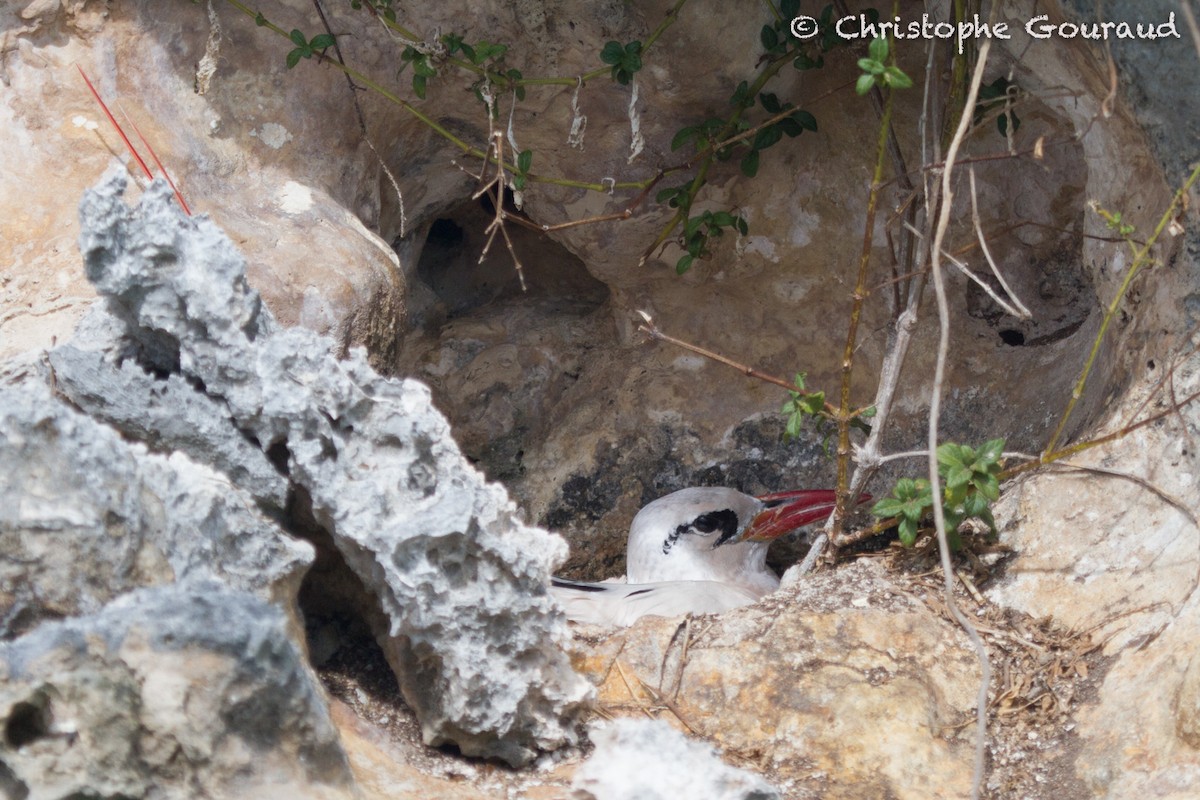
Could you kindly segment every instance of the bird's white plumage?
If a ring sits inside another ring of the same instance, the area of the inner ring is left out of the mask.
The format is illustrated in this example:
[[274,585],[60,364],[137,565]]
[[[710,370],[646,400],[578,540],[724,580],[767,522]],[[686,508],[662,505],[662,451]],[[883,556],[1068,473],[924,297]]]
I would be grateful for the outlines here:
[[635,517],[631,525],[627,550],[627,580],[623,583],[584,583],[556,580],[552,590],[572,621],[605,625],[628,625],[646,615],[677,616],[689,613],[716,613],[751,604],[778,588],[779,580],[765,564],[767,542],[737,542],[738,537],[766,506],[761,500],[730,488],[692,488],[678,491],[647,504]]

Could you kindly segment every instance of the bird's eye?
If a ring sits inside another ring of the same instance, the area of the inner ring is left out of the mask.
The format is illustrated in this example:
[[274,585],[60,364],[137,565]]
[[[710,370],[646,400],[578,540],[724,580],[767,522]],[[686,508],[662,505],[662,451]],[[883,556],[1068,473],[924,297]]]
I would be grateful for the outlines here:
[[692,526],[697,532],[706,534],[712,532],[718,527],[718,523],[713,514],[705,514],[698,517],[693,521]]

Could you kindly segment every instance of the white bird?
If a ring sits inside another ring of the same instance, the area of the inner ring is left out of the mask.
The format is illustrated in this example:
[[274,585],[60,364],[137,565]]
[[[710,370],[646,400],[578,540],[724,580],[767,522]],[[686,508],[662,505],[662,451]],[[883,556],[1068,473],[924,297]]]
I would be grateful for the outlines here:
[[753,603],[779,588],[779,578],[765,565],[769,542],[803,525],[826,518],[834,509],[835,492],[828,490],[806,490],[783,492],[754,497],[730,488],[687,488],[655,500],[640,510],[631,524],[627,548],[627,574],[625,582],[586,583],[553,578],[551,591],[573,622],[626,627],[644,615],[677,616],[692,613],[717,613]]

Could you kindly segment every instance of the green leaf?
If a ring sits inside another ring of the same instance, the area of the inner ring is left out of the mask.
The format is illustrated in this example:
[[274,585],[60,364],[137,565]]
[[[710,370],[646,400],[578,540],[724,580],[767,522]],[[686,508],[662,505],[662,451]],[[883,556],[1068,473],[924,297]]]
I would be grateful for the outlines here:
[[522,151],[518,156],[517,163],[518,169],[520,173],[528,173],[531,167],[533,154],[532,151],[527,149]]
[[681,275],[689,270],[694,260],[694,256],[690,254],[686,254],[679,259],[676,265],[676,272]]
[[961,446],[951,442],[947,442],[938,447],[936,452],[938,464],[944,467],[956,466],[965,468],[964,457]]
[[297,29],[293,29],[289,35],[290,40],[299,47],[308,47],[308,42],[303,33]]
[[790,138],[794,138],[803,132],[803,127],[794,119],[790,117],[781,120],[777,125],[780,130]]
[[670,147],[672,151],[678,149],[699,134],[699,129],[695,126],[689,126],[679,130],[672,139]]
[[961,506],[964,502],[967,496],[970,486],[966,483],[961,483],[953,486],[947,484],[944,491],[943,502],[943,506],[948,512]]
[[746,221],[742,216],[738,216],[735,223],[738,231],[744,236],[748,234],[748,225]]
[[874,75],[879,75],[884,73],[887,68],[883,63],[872,59],[864,58],[858,60],[857,64],[864,72]]
[[426,95],[427,80],[426,76],[417,74],[419,75],[414,75],[412,83],[414,91],[419,99],[425,99]]
[[426,78],[435,76],[437,74],[435,68],[430,64],[426,58],[422,58],[413,62],[415,74]]
[[797,413],[793,413],[787,420],[785,428],[785,438],[792,440],[797,439],[802,431],[803,421],[803,416]]
[[299,61],[304,55],[304,51],[298,48],[288,51],[286,58],[286,64],[288,69],[292,69],[297,65]]
[[641,41],[635,40],[626,44],[624,49],[627,56],[632,55],[637,55],[641,53],[642,45]]
[[980,493],[976,492],[968,495],[963,504],[963,510],[966,516],[971,517],[977,517],[988,510],[988,501],[986,497]]
[[945,478],[947,487],[954,488],[964,486],[970,481],[973,473],[960,465],[955,465],[946,470]]
[[264,15],[260,12],[255,15],[255,24],[260,27],[267,26],[268,22]]
[[759,152],[756,150],[751,150],[741,159],[741,170],[746,177],[752,178],[756,176],[759,166]]
[[856,83],[855,89],[857,94],[864,95],[874,86],[875,80],[874,76],[870,74],[865,74],[860,76]]
[[872,515],[880,518],[899,517],[902,513],[903,505],[899,500],[889,497],[885,497],[876,502],[871,511]]
[[710,222],[711,224],[719,226],[732,226],[734,223],[734,219],[733,215],[725,211],[720,211],[713,213]]
[[889,50],[888,39],[881,37],[872,40],[869,46],[869,57],[877,62],[883,62],[887,60]]
[[798,110],[791,115],[790,119],[794,119],[802,127],[815,133],[818,129],[818,124],[814,115],[807,111],[803,110]]
[[918,526],[916,522],[906,517],[901,519],[898,528],[899,539],[905,547],[911,547],[915,542],[918,530]]
[[759,93],[759,99],[764,109],[771,114],[776,114],[781,112],[783,108],[776,94],[772,93]]
[[782,131],[773,125],[759,131],[756,135],[752,146],[754,150],[760,150],[765,149],[777,143],[782,137]]
[[776,30],[771,25],[764,25],[760,32],[760,39],[765,50],[770,51],[774,49],[778,43],[778,36]]
[[461,44],[461,49],[464,55],[474,64],[478,63],[476,50],[470,45],[465,42]]
[[999,486],[998,479],[993,475],[988,475],[984,480],[975,482],[982,495],[992,502],[999,500]]
[[897,67],[891,66],[886,69],[884,74],[885,82],[895,89],[906,89],[913,87],[913,80],[905,73]]
[[513,189],[516,191],[522,191],[526,185],[526,175],[520,174],[513,177],[512,182]]
[[624,53],[624,49],[620,43],[616,41],[609,41],[604,45],[600,56],[603,63],[616,66],[621,63]]
[[998,463],[1002,455],[1005,442],[1005,438],[997,438],[985,442],[981,447],[978,453],[978,459],[989,464],[993,464]]
[[321,50],[333,46],[335,42],[334,36],[330,34],[320,34],[312,39],[310,43],[310,47],[315,50]]
[[801,71],[823,67],[823,57],[819,57],[814,59],[804,53],[800,53],[793,61],[793,66],[796,70]]

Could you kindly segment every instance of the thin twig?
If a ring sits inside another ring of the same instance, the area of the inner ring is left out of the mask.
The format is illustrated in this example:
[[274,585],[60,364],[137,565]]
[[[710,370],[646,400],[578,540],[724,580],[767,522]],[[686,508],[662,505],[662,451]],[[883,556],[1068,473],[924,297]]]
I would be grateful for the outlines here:
[[[991,41],[986,39],[980,46],[978,58],[959,123],[947,151],[946,168],[942,175],[942,203],[931,249],[931,270],[937,302],[939,325],[939,341],[934,379],[931,393],[928,450],[929,481],[935,498],[941,496],[937,454],[940,411],[949,347],[949,308],[941,261],[942,244],[948,229],[953,197],[951,181],[953,166],[959,149],[970,125],[990,47]],[[942,504],[934,501],[933,506],[939,553],[943,571],[945,602],[952,615],[964,630],[975,648],[982,672],[977,700],[975,758],[971,797],[975,800],[979,797],[982,785],[987,728],[987,694],[991,676],[991,668],[986,648],[976,629],[955,602],[953,571]]]
[[[974,274],[967,265],[948,251],[942,249],[941,254],[964,275],[983,289],[1006,313],[1016,317],[1028,318],[1028,311],[1023,311],[1012,306],[994,291],[989,284]],[[906,228],[916,237],[921,238],[922,234],[913,227],[909,226],[908,223],[904,223]]]
[[[661,331],[647,312],[638,310],[638,313],[642,320],[637,329],[651,339],[667,342],[676,346],[735,369],[743,375],[771,383],[804,396],[818,394],[814,391],[801,389],[779,377],[761,371],[714,352],[666,334]],[[826,401],[824,408],[827,415],[834,417],[836,410]]]
[[[632,699],[649,719],[655,719],[649,708],[634,690],[632,685],[622,665],[618,659],[614,663],[623,682]],[[639,679],[644,686],[644,681]]]
[[968,170],[971,194],[972,219],[981,251],[992,272],[1009,298],[1016,307],[1020,313],[1015,315],[1023,319],[1029,319],[1032,315],[1028,309],[1010,287],[995,263],[988,248],[982,226],[978,209],[975,173],[972,165]]

